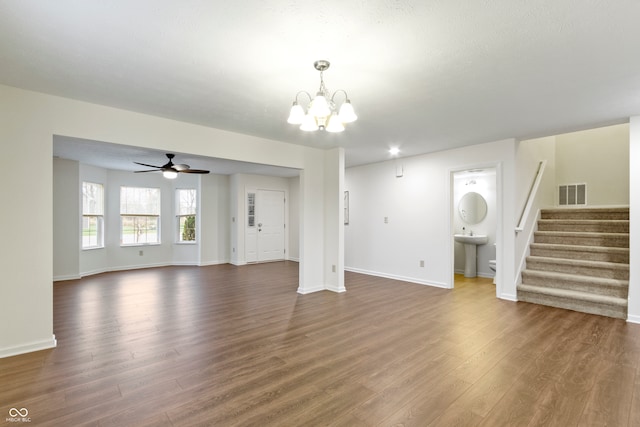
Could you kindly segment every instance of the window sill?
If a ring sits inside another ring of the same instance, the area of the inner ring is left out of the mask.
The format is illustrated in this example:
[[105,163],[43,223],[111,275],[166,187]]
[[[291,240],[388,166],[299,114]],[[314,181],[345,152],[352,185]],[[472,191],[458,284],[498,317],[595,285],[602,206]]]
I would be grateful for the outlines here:
[[83,246],[82,251],[91,251],[95,250],[104,249],[104,246],[98,246],[94,247],[84,247]]
[[187,242],[176,242],[173,244],[180,245],[196,245],[199,243],[196,241],[189,241]]

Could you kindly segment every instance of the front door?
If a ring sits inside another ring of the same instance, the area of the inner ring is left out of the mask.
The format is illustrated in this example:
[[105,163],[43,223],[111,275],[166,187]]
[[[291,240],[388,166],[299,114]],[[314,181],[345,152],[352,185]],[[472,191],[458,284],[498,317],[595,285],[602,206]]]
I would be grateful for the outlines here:
[[249,225],[246,236],[247,238],[246,252],[247,262],[261,262],[279,260],[283,260],[285,252],[285,195],[284,191],[271,190],[259,190],[255,193],[255,210],[249,209],[249,213],[255,213],[255,219],[249,221]]

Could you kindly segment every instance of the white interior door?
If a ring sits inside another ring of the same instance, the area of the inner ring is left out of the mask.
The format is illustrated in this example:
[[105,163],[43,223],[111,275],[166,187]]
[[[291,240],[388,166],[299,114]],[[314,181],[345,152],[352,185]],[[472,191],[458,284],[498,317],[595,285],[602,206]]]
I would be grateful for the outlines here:
[[258,190],[256,198],[257,260],[258,262],[267,261],[280,260],[284,259],[285,241],[285,195],[283,191],[267,190]]

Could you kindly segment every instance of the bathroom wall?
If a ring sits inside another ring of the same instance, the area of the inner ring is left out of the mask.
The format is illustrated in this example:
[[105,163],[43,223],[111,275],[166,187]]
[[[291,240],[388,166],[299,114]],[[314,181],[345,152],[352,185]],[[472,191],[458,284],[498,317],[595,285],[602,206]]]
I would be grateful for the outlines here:
[[[453,223],[454,233],[462,234],[471,232],[488,236],[488,244],[477,246],[477,275],[481,277],[494,277],[495,273],[489,267],[489,260],[496,259],[496,227],[497,221],[496,192],[496,172],[495,167],[474,172],[458,172],[454,174],[453,204],[454,208],[453,215]],[[487,204],[487,214],[481,222],[472,225],[464,222],[458,212],[459,203],[463,196],[471,191],[482,195]],[[454,269],[456,273],[464,274],[465,257],[464,245],[454,241]]]

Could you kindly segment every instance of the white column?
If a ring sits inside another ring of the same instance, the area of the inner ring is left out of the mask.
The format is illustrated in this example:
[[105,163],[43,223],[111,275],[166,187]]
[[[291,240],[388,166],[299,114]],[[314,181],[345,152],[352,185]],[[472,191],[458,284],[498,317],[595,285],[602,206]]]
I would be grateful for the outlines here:
[[337,148],[325,152],[324,181],[325,200],[324,205],[325,238],[324,255],[325,261],[324,268],[326,289],[336,292],[342,292],[346,291],[344,284],[344,190],[345,186],[344,179],[345,170],[344,163],[344,148]]
[[629,150],[630,172],[629,194],[630,198],[630,273],[629,288],[628,313],[627,322],[640,323],[640,168],[636,165],[640,164],[640,116],[630,117],[630,146]]
[[303,294],[311,293],[325,289],[324,280],[324,214],[324,161],[321,155],[312,156],[308,154],[305,159],[305,166],[300,175],[300,245],[299,286],[297,292]]

